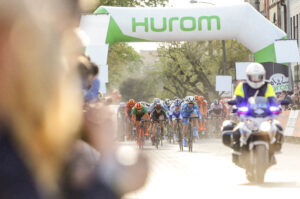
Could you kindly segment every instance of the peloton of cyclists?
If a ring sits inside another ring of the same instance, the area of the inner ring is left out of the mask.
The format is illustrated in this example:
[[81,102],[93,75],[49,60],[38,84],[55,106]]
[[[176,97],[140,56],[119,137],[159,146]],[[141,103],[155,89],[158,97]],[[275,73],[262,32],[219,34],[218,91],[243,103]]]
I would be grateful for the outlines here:
[[[144,115],[146,120],[151,119],[150,127],[147,126],[145,134],[147,137],[148,133],[148,128],[151,132],[151,139],[152,141],[157,132],[157,126],[159,121],[161,129],[160,132],[163,140],[164,133],[163,135],[165,125],[166,123],[168,128],[168,132],[177,132],[178,124],[179,121],[182,125],[181,131],[183,135],[184,141],[184,146],[187,146],[187,134],[189,119],[189,117],[194,117],[191,119],[192,123],[192,129],[194,137],[198,137],[198,130],[201,132],[205,131],[207,127],[204,118],[207,118],[209,114],[212,117],[217,116],[224,117],[228,116],[228,111],[224,100],[215,100],[210,106],[209,111],[207,102],[203,96],[188,96],[184,98],[184,101],[175,96],[173,103],[170,99],[166,99],[163,101],[158,98],[154,99],[151,105],[145,102],[137,103],[132,99],[127,102],[125,110],[125,115],[127,119],[127,139],[130,137],[133,127],[139,128],[139,122]],[[118,112],[119,118],[125,105],[121,102]],[[176,140],[176,133],[173,133],[174,140]],[[148,115],[148,118],[145,116]],[[139,132],[139,129],[136,130]]]

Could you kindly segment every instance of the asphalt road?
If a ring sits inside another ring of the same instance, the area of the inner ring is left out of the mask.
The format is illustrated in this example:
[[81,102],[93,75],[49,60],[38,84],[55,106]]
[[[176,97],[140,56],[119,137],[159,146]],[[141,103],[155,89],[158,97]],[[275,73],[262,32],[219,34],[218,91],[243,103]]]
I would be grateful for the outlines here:
[[[281,153],[276,155],[277,160],[277,164],[268,170],[265,177],[265,183],[261,185],[255,185],[249,184],[246,178],[244,170],[234,165],[231,161],[231,150],[223,145],[219,139],[204,139],[197,142],[194,147],[194,152],[190,153],[186,147],[184,152],[180,152],[178,145],[166,144],[158,150],[151,146],[148,141],[143,152],[147,154],[151,163],[151,171],[145,187],[134,193],[125,196],[124,199],[184,199],[203,198],[234,199],[255,198],[259,199],[263,198],[300,199],[300,145],[285,143]],[[133,142],[128,142],[124,144],[137,148]]]

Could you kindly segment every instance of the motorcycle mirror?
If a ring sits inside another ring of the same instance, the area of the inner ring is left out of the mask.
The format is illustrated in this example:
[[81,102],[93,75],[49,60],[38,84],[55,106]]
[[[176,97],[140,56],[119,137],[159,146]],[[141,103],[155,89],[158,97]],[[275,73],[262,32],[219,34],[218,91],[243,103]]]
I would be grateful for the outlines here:
[[289,105],[290,103],[290,102],[286,100],[283,100],[279,103],[282,105]]
[[228,104],[232,106],[235,105],[237,105],[237,101],[235,100],[232,100],[228,101]]

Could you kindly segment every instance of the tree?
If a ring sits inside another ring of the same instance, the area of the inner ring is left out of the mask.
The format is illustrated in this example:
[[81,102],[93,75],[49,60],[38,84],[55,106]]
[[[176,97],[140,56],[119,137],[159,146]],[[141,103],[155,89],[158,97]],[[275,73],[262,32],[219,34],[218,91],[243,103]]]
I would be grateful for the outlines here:
[[143,7],[145,6],[150,7],[165,6],[169,0],[101,0],[97,5],[98,8],[101,5],[111,6],[128,7]]
[[[116,43],[110,47],[108,55],[109,79],[108,88],[111,89],[115,88],[119,88],[121,82],[125,80],[126,78],[138,73],[143,64],[139,55],[133,48],[126,43]],[[95,5],[96,6],[89,11],[92,12],[100,6],[111,6],[128,7],[147,6],[151,7],[152,6],[165,6],[168,0],[101,0]]]
[[[217,92],[215,90],[215,77],[222,74],[223,61],[222,46],[221,41],[213,41],[209,42],[205,41],[200,41],[198,42],[178,42],[166,43],[158,49],[161,63],[158,66],[164,86],[163,85],[164,92],[168,92],[169,96],[175,96],[184,97],[188,95],[195,95],[193,94],[201,95],[210,100],[219,97]],[[227,57],[226,75],[230,75],[235,76],[235,61],[249,61],[250,51],[237,42],[235,41],[227,41],[226,45]]]
[[140,68],[143,64],[143,63],[139,54],[130,46],[126,43],[117,43],[110,47],[108,55],[109,77],[109,85],[108,83],[109,88],[119,88],[120,83],[128,77],[132,76],[134,74],[140,70]]
[[127,101],[130,99],[134,99],[137,101],[148,101],[153,98],[155,97],[155,93],[156,91],[155,86],[158,86],[156,85],[151,83],[147,77],[143,77],[139,78],[129,78],[122,82],[121,86],[120,87],[120,92],[122,96],[122,100]]

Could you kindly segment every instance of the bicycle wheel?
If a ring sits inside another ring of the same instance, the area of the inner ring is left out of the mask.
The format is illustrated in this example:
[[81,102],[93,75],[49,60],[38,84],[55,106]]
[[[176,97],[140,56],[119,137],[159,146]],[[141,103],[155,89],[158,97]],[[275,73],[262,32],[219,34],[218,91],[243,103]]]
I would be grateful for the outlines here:
[[137,130],[137,138],[138,148],[141,149],[141,127],[137,128],[138,132]]
[[183,145],[182,138],[181,127],[179,123],[177,125],[178,138],[179,140],[179,145],[180,151],[183,151]]
[[193,135],[191,121],[189,124],[189,132],[188,130],[189,133],[188,138],[189,152],[192,152],[193,148]]
[[141,132],[140,137],[141,135],[140,140],[140,149],[143,149],[144,143],[144,136],[145,128],[143,125],[141,128]]
[[155,137],[155,145],[158,150],[159,141],[160,143],[159,137],[161,132],[160,131],[160,127],[158,124],[157,129],[157,131]]

